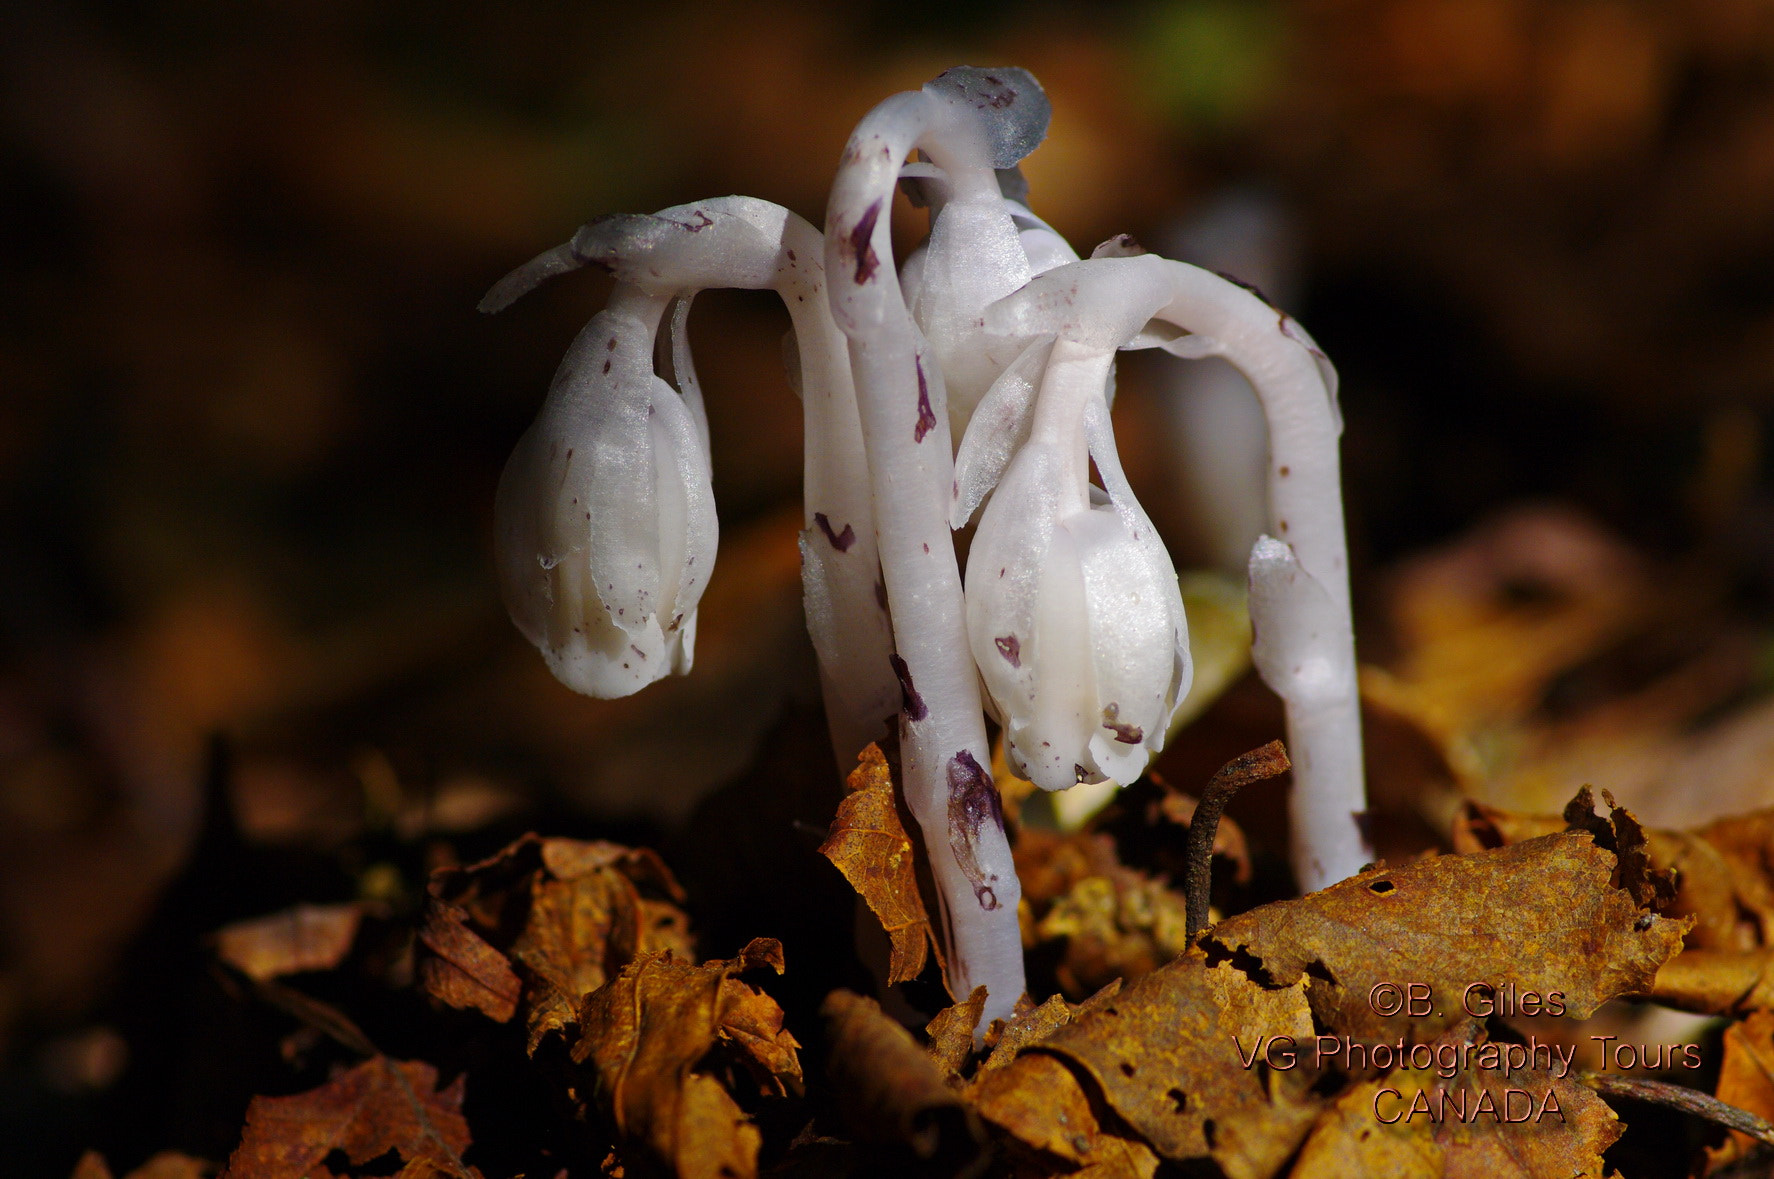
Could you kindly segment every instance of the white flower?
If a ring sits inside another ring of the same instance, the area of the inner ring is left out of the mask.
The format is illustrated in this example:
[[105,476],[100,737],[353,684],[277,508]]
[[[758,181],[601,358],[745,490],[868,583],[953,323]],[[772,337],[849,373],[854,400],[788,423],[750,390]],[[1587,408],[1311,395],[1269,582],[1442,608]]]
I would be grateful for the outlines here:
[[713,562],[718,537],[709,462],[692,407],[653,371],[654,337],[666,300],[620,286],[608,309],[594,317],[569,348],[538,418],[519,441],[500,479],[495,509],[497,565],[502,594],[517,627],[540,649],[557,678],[579,692],[604,698],[627,695],[668,674],[687,671],[692,661],[697,604]]
[[[1080,782],[1135,780],[1162,747],[1171,717],[1186,692],[1192,671],[1181,597],[1169,556],[1125,483],[1109,427],[1103,388],[1113,353],[1062,339],[1052,345],[1025,440],[1009,460],[984,510],[969,556],[966,585],[968,641],[1006,736],[1011,765],[1044,789],[1059,791]],[[1006,371],[1005,381],[1026,383],[1043,341]],[[964,439],[956,486],[975,486],[969,444]],[[1088,483],[1092,457],[1108,486],[1107,492]],[[979,461],[990,465],[995,459],[982,448]],[[1021,431],[998,429],[999,440]],[[998,399],[988,392],[980,411]]]

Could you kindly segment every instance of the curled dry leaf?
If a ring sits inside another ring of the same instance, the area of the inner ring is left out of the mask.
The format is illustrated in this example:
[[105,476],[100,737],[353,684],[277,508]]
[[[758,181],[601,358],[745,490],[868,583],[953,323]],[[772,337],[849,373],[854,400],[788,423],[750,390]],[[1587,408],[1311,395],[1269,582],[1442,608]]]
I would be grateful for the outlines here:
[[427,993],[451,1007],[478,1010],[497,1022],[507,1022],[515,1015],[522,986],[508,959],[471,928],[468,910],[431,896],[427,900],[418,940],[426,952],[420,960],[417,973],[420,986]]
[[[1248,955],[1252,972],[1284,986],[1305,980],[1314,1015],[1333,1032],[1378,1040],[1433,1037],[1464,1017],[1460,999],[1468,986],[1514,983],[1519,991],[1562,992],[1570,1015],[1583,1018],[1608,998],[1642,991],[1680,946],[1688,921],[1662,918],[1641,908],[1625,890],[1611,883],[1617,860],[1584,833],[1566,832],[1491,851],[1429,858],[1391,869],[1375,868],[1305,898],[1267,905],[1218,923],[1204,938],[1211,951],[1241,961]],[[1407,1006],[1383,1016],[1370,1000],[1374,987],[1405,982],[1426,984],[1435,999],[1430,1012],[1413,1015]]]
[[461,1112],[465,1078],[459,1077],[445,1089],[438,1089],[436,1069],[422,1061],[401,1062],[378,1055],[313,1090],[286,1097],[255,1097],[249,1106],[241,1142],[229,1160],[222,1179],[312,1179],[333,1174],[322,1164],[330,1152],[337,1150],[356,1166],[393,1151],[408,1163],[420,1162],[453,1179],[479,1179],[479,1173],[460,1158],[471,1142],[469,1128]]
[[997,1022],[987,1038],[991,1045],[991,1053],[981,1066],[981,1072],[1004,1067],[1023,1049],[1046,1039],[1054,1032],[1072,1020],[1072,1009],[1061,996],[1055,994],[1039,1005],[1018,1013],[1007,1023]]
[[841,802],[827,837],[818,850],[838,868],[881,923],[891,941],[888,983],[914,980],[922,971],[929,951],[942,956],[918,887],[914,846],[906,831],[888,764],[878,746],[871,744],[859,755],[858,766],[847,778],[847,793]]
[[983,1011],[987,990],[983,985],[975,988],[967,999],[943,1009],[925,1027],[929,1042],[926,1049],[933,1062],[951,1079],[957,1078],[974,1051],[976,1033]]
[[[1774,1012],[1758,1011],[1727,1028],[1724,1034],[1722,1066],[1715,1095],[1719,1100],[1767,1119],[1774,1120]],[[1707,1150],[1707,1170],[1711,1173],[1762,1148],[1748,1135],[1733,1130],[1723,1145]]]
[[294,973],[329,970],[337,966],[350,950],[361,921],[362,907],[355,903],[328,905],[298,905],[276,913],[227,925],[213,934],[217,957],[258,982]]
[[419,967],[423,989],[450,1006],[476,1009],[503,1023],[524,1008],[529,1051],[534,1052],[544,1036],[572,1025],[580,1000],[639,954],[669,949],[686,958],[692,956],[687,919],[676,904],[684,898],[680,887],[655,852],[608,843],[529,836],[520,839],[480,864],[434,873],[419,939],[427,951]]
[[[1435,1067],[1425,1070],[1403,1068],[1346,1090],[1318,1121],[1290,1173],[1290,1179],[1414,1179],[1419,1176],[1468,1176],[1495,1179],[1576,1179],[1604,1175],[1603,1153],[1623,1130],[1608,1104],[1573,1077],[1560,1078],[1544,1071],[1461,1069],[1446,1077]],[[1428,1044],[1434,1052],[1484,1043],[1477,1025],[1466,1022]]]
[[822,1008],[830,1044],[829,1074],[842,1115],[859,1141],[903,1145],[920,1158],[930,1159],[951,1140],[978,1140],[980,1128],[942,1072],[906,1029],[883,1013],[876,1001],[840,989],[827,996]]
[[754,939],[732,960],[715,960],[695,966],[676,960],[670,950],[643,953],[583,1001],[577,1014],[579,1033],[571,1058],[594,1072],[596,1100],[621,1137],[640,1142],[683,1179],[741,1179],[756,1175],[760,1133],[716,1077],[700,1070],[718,1043],[738,1063],[771,1080],[776,1091],[801,1080],[796,1041],[785,1029],[774,1001],[732,976],[761,966],[783,971],[781,945],[773,939]]
[[[1674,875],[1674,896],[1663,911],[1672,916],[1692,916],[1696,921],[1686,940],[1688,950],[1749,951],[1774,942],[1774,808],[1724,819],[1690,831],[1648,830],[1643,834],[1650,867]],[[1502,846],[1565,828],[1567,816],[1520,815],[1468,802],[1455,824],[1454,838],[1457,851]],[[1573,806],[1586,812],[1585,792],[1580,792]],[[1615,807],[1615,816],[1625,815],[1623,808]]]

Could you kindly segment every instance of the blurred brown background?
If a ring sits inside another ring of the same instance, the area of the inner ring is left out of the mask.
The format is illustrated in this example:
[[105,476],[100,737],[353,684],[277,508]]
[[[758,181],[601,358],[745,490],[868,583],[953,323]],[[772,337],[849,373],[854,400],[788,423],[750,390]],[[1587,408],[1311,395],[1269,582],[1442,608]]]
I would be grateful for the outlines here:
[[[0,17],[0,1061],[0,1130],[10,1173],[63,1174],[137,1047],[111,1030],[105,1007],[133,984],[131,948],[220,806],[243,849],[185,921],[193,930],[313,891],[407,898],[431,836],[552,820],[645,839],[681,820],[704,790],[744,769],[779,716],[814,702],[794,555],[800,424],[778,362],[786,317],[759,296],[705,295],[693,328],[713,426],[723,551],[704,608],[696,674],[623,702],[593,703],[560,689],[505,619],[488,576],[492,487],[566,343],[605,293],[592,273],[557,282],[495,320],[472,310],[493,280],[593,216],[739,191],[781,202],[819,223],[833,164],[852,124],[876,101],[959,62],[1024,65],[1043,81],[1056,111],[1049,142],[1026,164],[1035,208],[1083,249],[1119,231],[1155,243],[1231,184],[1272,191],[1298,222],[1303,318],[1341,368],[1357,594],[1374,613],[1376,572],[1518,500],[1571,503],[1653,557],[1728,565],[1731,591],[1759,619],[1774,566],[1761,432],[1774,396],[1774,2],[1748,0],[1143,0],[1086,6],[953,0],[806,7],[691,1],[651,11],[592,3],[183,3],[29,3]],[[1155,518],[1174,534],[1151,367],[1130,365],[1119,410],[1131,473]],[[177,1115],[160,1109],[129,1142],[152,1142]]]

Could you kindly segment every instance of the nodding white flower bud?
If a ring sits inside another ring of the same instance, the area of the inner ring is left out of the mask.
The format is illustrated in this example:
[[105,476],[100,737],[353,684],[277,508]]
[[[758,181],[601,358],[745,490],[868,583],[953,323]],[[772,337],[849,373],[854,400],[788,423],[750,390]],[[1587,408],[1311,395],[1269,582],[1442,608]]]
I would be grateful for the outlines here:
[[[1169,556],[1126,486],[1109,430],[1103,389],[1114,352],[1061,339],[1052,345],[1026,440],[1008,462],[984,511],[969,556],[966,586],[968,641],[1005,735],[1013,768],[1048,791],[1101,780],[1133,781],[1162,747],[1171,718],[1186,692],[1192,671],[1181,595]],[[1093,456],[1109,490],[1091,487],[1088,467]],[[1026,360],[1019,360],[1005,379],[1025,380]]]
[[518,628],[540,649],[556,677],[577,691],[604,698],[627,695],[670,673],[688,671],[692,660],[697,605],[715,556],[717,529],[709,462],[691,406],[653,370],[655,335],[668,300],[623,286],[577,337],[559,368],[538,419],[520,439],[501,476],[495,507],[497,568],[504,600]]

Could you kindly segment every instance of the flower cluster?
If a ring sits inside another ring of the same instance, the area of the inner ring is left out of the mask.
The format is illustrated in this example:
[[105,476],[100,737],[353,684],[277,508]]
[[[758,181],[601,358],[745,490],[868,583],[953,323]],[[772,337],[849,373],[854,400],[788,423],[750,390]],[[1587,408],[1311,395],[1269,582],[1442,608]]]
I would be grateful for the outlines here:
[[[501,579],[512,615],[565,683],[594,695],[623,695],[691,662],[696,607],[716,549],[705,418],[684,331],[690,297],[709,286],[768,288],[781,294],[795,324],[790,377],[803,402],[808,450],[802,542],[804,594],[840,764],[898,724],[904,786],[941,899],[952,987],[988,986],[987,1018],[1008,1014],[1022,990],[1016,880],[991,778],[984,712],[1001,722],[1011,767],[1045,789],[1137,777],[1161,748],[1191,680],[1187,626],[1173,563],[1123,475],[1110,422],[1117,352],[1153,346],[1186,357],[1223,356],[1250,379],[1271,434],[1270,525],[1250,564],[1259,671],[1286,702],[1295,765],[1296,865],[1313,888],[1357,869],[1365,857],[1357,817],[1364,808],[1337,457],[1334,375],[1305,331],[1250,291],[1208,272],[1145,254],[1125,236],[1083,258],[1032,210],[1017,165],[1046,135],[1048,99],[1026,71],[961,68],[880,104],[855,129],[838,166],[823,233],[777,205],[738,196],[594,222],[501,282],[482,306],[495,311],[542,280],[589,262],[615,273],[618,291],[570,349],[538,420],[520,442],[501,483],[497,513]],[[896,266],[888,227],[898,190],[931,213],[928,239]],[[954,535],[974,528],[963,579]],[[655,356],[670,356],[670,381],[655,371]]]

